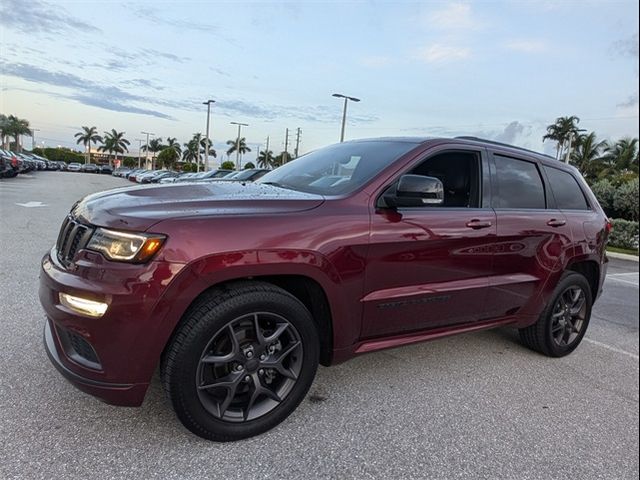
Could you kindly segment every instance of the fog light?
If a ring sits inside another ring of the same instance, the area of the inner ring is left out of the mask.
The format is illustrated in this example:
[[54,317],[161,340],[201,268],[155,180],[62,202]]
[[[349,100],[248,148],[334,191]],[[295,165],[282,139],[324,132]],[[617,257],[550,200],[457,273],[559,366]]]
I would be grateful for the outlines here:
[[75,296],[60,292],[59,297],[60,303],[70,309],[78,313],[91,317],[98,318],[104,315],[108,307],[108,304],[87,299]]

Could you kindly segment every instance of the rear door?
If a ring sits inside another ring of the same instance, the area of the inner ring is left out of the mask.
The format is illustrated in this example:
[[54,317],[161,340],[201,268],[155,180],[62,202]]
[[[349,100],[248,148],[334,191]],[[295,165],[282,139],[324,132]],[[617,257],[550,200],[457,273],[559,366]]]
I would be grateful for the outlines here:
[[492,202],[497,218],[497,238],[494,247],[494,270],[487,301],[487,312],[490,317],[500,317],[538,313],[537,296],[550,276],[561,269],[568,249],[572,242],[572,234],[565,215],[562,211],[555,209],[554,199],[545,183],[541,165],[533,159],[508,152],[493,151],[491,161],[492,184],[493,190]]
[[[438,206],[403,207],[396,210],[373,207],[371,218],[371,235],[367,262],[365,283],[363,332],[365,337],[386,335],[474,321],[482,317],[492,268],[492,243],[495,238],[495,214],[489,205],[488,162],[486,151],[482,149],[467,149],[456,146],[455,150],[439,150],[416,162],[407,173],[437,177],[443,181],[445,192],[445,205]],[[391,180],[391,189],[400,175]]]

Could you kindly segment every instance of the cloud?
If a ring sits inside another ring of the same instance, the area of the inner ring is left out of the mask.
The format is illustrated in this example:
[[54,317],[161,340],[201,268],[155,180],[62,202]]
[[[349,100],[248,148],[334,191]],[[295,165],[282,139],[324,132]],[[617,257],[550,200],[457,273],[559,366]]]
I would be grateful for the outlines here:
[[56,34],[66,32],[83,32],[92,33],[101,32],[100,29],[71,15],[63,8],[57,5],[50,5],[38,0],[3,0],[0,4],[0,24],[4,27],[22,31],[29,34],[38,33],[49,33]]
[[440,9],[429,13],[426,17],[427,21],[427,25],[431,28],[437,28],[447,30],[468,30],[477,28],[481,24],[474,18],[471,7],[468,3],[451,3]]
[[180,107],[180,104],[129,93],[127,91],[111,85],[102,85],[92,81],[84,79],[72,74],[50,71],[36,66],[25,64],[0,62],[3,74],[17,77],[31,82],[74,90],[73,94],[57,94],[57,96],[71,99],[87,105],[94,106],[114,111],[143,114],[165,119],[173,119],[168,115],[157,110],[145,109],[130,104],[130,102],[139,102],[167,106]]
[[162,17],[147,8],[135,8],[134,10],[137,17],[158,25],[164,25],[172,27],[182,31],[188,30],[209,33],[219,33],[219,27],[215,25],[190,20]]
[[513,144],[519,136],[521,136],[525,131],[526,127],[518,121],[513,121],[506,126],[503,131],[492,135],[492,139],[496,141],[504,143]]
[[637,60],[639,56],[639,33],[637,32],[626,39],[618,40],[612,44],[612,48],[616,54],[625,57],[629,57],[633,58]]
[[624,108],[633,108],[638,106],[639,104],[639,93],[637,92],[628,97],[626,101],[617,104],[617,107]]
[[526,39],[521,39],[519,40],[513,40],[509,41],[505,44],[505,48],[514,51],[524,53],[542,53],[546,51],[548,47],[546,43],[542,40]]
[[472,54],[470,48],[457,46],[441,44],[434,44],[429,46],[424,47],[417,52],[416,57],[417,58],[428,63],[441,63],[450,61],[466,59]]
[[[57,97],[70,99],[86,105],[113,111],[147,115],[170,120],[175,120],[172,116],[157,109],[140,107],[140,104],[181,110],[198,111],[201,106],[201,101],[191,99],[169,100],[153,95],[147,96],[133,93],[117,86],[101,84],[72,74],[47,70],[37,66],[19,63],[0,62],[0,68],[4,74],[32,82],[71,90],[71,93],[49,93]],[[342,109],[325,106],[300,106],[268,105],[248,102],[244,100],[220,98],[214,107],[225,116],[240,116],[270,121],[283,118],[330,123],[339,121]],[[370,123],[378,120],[377,116],[354,112],[349,115],[349,123]],[[157,89],[150,81],[143,79],[134,79],[122,83],[137,86]]]

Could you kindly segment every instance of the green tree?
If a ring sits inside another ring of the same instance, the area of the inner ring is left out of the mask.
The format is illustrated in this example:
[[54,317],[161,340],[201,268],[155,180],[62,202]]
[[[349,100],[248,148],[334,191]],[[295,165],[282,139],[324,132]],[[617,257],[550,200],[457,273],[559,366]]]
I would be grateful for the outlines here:
[[160,168],[173,168],[176,162],[179,158],[179,156],[175,149],[169,147],[165,147],[159,154],[157,158],[157,166]]
[[175,150],[179,157],[181,155],[182,151],[180,144],[175,137],[168,137],[165,145],[167,148],[171,148]]
[[293,159],[291,154],[283,151],[277,156],[275,158],[273,162],[273,166],[277,168],[278,167],[286,163],[287,163]]
[[275,159],[271,150],[266,151],[260,151],[257,161],[260,168],[273,168]]
[[597,141],[596,133],[592,132],[587,135],[580,135],[576,141],[575,149],[572,152],[570,161],[579,169],[585,178],[596,178],[601,168],[600,160],[602,152],[606,146],[606,141]]
[[100,151],[108,152],[109,156],[109,165],[112,165],[111,154],[115,153],[115,159],[117,160],[119,153],[123,154],[124,152],[128,152],[128,147],[130,143],[125,137],[124,139],[125,132],[117,132],[114,128],[109,132],[105,132],[103,139],[103,144],[97,149]]
[[636,179],[629,182],[616,189],[613,200],[613,206],[622,218],[637,222],[639,218],[639,182],[637,177]]
[[[200,141],[200,152],[203,157],[206,155],[207,145],[207,139],[203,137]],[[209,144],[209,156],[214,157],[212,158],[217,158],[217,153],[215,149],[213,148],[211,144]]]
[[605,157],[610,165],[619,171],[631,171],[637,173],[638,171],[638,138],[623,138],[612,144],[608,144],[605,150]]
[[607,179],[602,179],[591,185],[592,192],[593,192],[602,208],[603,208],[608,216],[612,216],[614,207],[614,198],[616,189],[614,185]]
[[224,170],[234,170],[235,168],[235,166],[234,162],[228,160],[223,162],[222,163],[220,167],[220,168]]
[[184,149],[182,154],[183,160],[196,163],[196,169],[199,170],[200,160],[200,143],[202,139],[202,133],[194,133],[192,139],[188,142],[184,144],[185,149]]
[[[225,143],[231,147],[226,152],[228,156],[235,152],[239,153],[241,159],[244,154],[251,151],[251,150],[246,143],[246,137],[241,137],[234,140],[229,140]],[[239,164],[237,167],[239,168]],[[241,164],[241,160],[240,161]]]
[[29,127],[29,123],[26,119],[21,119],[14,115],[10,115],[0,120],[3,138],[8,137],[14,137],[14,145],[15,151],[19,152],[23,149],[19,138],[23,135],[32,135],[32,131]]
[[547,127],[547,132],[543,137],[543,141],[548,140],[556,141],[556,151],[557,149],[556,159],[560,160],[565,152],[565,148],[570,137],[576,138],[578,134],[578,124],[581,120],[576,116],[570,116],[566,117],[560,117],[556,119],[555,123]]
[[252,162],[248,162],[244,165],[243,169],[247,170],[248,169],[252,169],[256,168],[254,163]]
[[82,130],[74,135],[77,144],[82,143],[85,147],[86,154],[85,163],[90,163],[91,159],[90,153],[90,149],[91,143],[95,144],[102,143],[102,137],[97,133],[97,129],[94,125],[93,127],[81,126]]
[[156,158],[156,154],[164,149],[166,147],[162,143],[162,138],[158,137],[159,138],[154,138],[149,141],[148,145],[143,145],[141,148],[143,151],[152,153],[152,161],[151,168],[154,169],[156,168],[155,163]]

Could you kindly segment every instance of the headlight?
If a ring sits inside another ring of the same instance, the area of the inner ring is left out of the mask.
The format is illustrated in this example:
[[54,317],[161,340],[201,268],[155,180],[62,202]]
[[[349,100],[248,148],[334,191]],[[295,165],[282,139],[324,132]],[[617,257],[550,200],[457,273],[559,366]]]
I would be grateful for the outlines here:
[[166,237],[161,235],[155,234],[132,233],[115,231],[102,228],[97,228],[86,247],[88,249],[102,253],[110,260],[134,263],[142,263],[148,261],[159,249],[163,243]]

